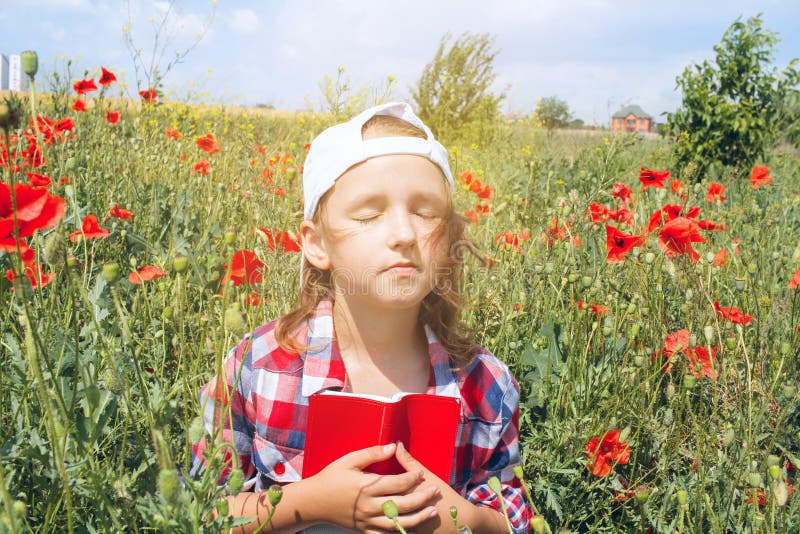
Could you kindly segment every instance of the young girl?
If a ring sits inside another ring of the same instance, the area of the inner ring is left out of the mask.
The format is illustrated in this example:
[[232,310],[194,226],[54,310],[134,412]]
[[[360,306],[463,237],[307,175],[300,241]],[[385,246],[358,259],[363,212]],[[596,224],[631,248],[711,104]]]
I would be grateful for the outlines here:
[[[515,532],[527,532],[530,513],[511,468],[518,464],[518,385],[503,363],[461,334],[458,319],[463,268],[464,221],[453,209],[453,183],[446,152],[406,103],[393,103],[370,108],[352,119],[323,131],[312,143],[303,171],[305,218],[300,227],[303,245],[300,308],[257,329],[232,351],[227,361],[227,376],[206,386],[201,395],[208,430],[222,428],[222,439],[234,443],[247,489],[229,500],[231,515],[259,517],[239,532],[252,532],[269,516],[270,506],[265,489],[277,482],[284,491],[267,530],[277,532],[312,530],[378,532],[394,531],[394,523],[383,515],[382,504],[391,498],[398,506],[400,526],[419,532],[454,532],[450,511],[455,506],[459,525],[469,526],[474,533],[508,531],[499,498],[486,483],[491,476],[500,478],[503,501]],[[398,392],[418,392],[462,398],[454,471],[449,481],[439,479],[406,451],[401,443],[368,448],[347,454],[315,475],[301,480],[309,396],[327,388],[388,397]],[[364,471],[367,466],[394,456],[406,472],[398,475],[378,475]],[[205,440],[194,446],[195,470],[202,468]]]

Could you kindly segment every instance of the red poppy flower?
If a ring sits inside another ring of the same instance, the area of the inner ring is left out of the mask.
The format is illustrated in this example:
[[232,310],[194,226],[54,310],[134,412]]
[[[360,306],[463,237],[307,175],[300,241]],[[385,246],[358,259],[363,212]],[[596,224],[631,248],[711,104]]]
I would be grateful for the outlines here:
[[665,205],[650,216],[648,227],[648,234],[658,228],[661,224],[680,216],[683,208],[679,205]]
[[82,237],[85,239],[104,238],[110,235],[109,231],[99,226],[97,218],[93,213],[83,218],[81,230],[74,232],[69,235],[69,239],[74,242],[79,241]]
[[[24,273],[30,281],[32,288],[44,288],[54,277],[54,273],[43,273],[41,264],[31,260],[24,263]],[[13,282],[15,278],[15,273],[13,269],[8,269],[5,274],[6,279],[10,282]]]
[[113,125],[119,124],[118,123],[121,115],[120,111],[114,111],[110,110],[106,112],[105,116],[105,120],[109,123]]
[[670,188],[671,192],[675,194],[679,194],[683,191],[684,187],[684,185],[680,180],[674,179],[670,181]]
[[169,138],[178,139],[182,137],[182,134],[176,130],[170,127],[166,127],[166,136]]
[[74,122],[72,118],[67,117],[56,122],[55,127],[56,133],[59,135],[66,131],[72,131],[74,127]]
[[474,179],[474,175],[468,171],[462,171],[459,175],[459,179],[462,185],[467,190]]
[[620,433],[619,429],[615,429],[600,436],[592,437],[585,447],[586,454],[590,461],[587,467],[594,476],[603,477],[609,474],[614,464],[628,464],[630,457],[630,451],[627,442],[619,442]]
[[477,194],[479,198],[486,200],[492,200],[494,196],[495,192],[494,188],[491,185],[485,184],[480,190]]
[[794,274],[789,284],[789,288],[792,289],[800,285],[800,269],[798,269]]
[[99,84],[105,86],[109,85],[117,80],[116,76],[110,71],[103,67],[101,67],[101,75],[98,81]]
[[109,216],[122,219],[128,219],[133,216],[133,212],[119,207],[116,203],[113,208],[109,212]]
[[613,220],[622,224],[626,224],[630,225],[635,215],[633,211],[623,208],[616,210],[612,210],[608,212],[608,216],[610,220]]
[[643,189],[648,187],[665,188],[664,181],[670,178],[670,171],[659,171],[648,169],[643,166],[640,170],[639,180],[643,185]]
[[32,172],[25,172],[26,176],[27,175],[31,185],[35,187],[48,187],[52,185],[52,179],[48,176]]
[[723,201],[727,198],[722,194],[725,192],[725,188],[721,183],[711,182],[706,196],[706,201],[710,202],[717,201]]
[[162,270],[152,265],[147,265],[137,271],[129,273],[128,279],[130,283],[137,285],[141,284],[145,281],[151,280],[163,277],[166,273]]
[[80,98],[76,100],[72,106],[72,110],[79,112],[83,112],[87,111],[87,107],[85,101]]
[[150,89],[138,91],[142,100],[146,103],[153,103],[157,101],[157,91],[153,88],[148,88]]
[[714,361],[718,347],[711,347],[710,350],[701,346],[697,346],[686,351],[685,353],[690,362],[688,369],[696,378],[700,378],[704,376],[712,380],[718,378],[718,373],[714,367]]
[[209,133],[196,139],[196,144],[200,149],[205,151],[210,154],[216,153],[220,151],[220,147],[219,143],[215,140],[213,134]]
[[260,293],[257,289],[248,295],[245,299],[245,303],[250,306],[258,306],[262,303]]
[[490,212],[491,208],[490,204],[486,203],[480,203],[476,204],[475,210],[477,214],[482,215],[486,215]]
[[200,173],[204,175],[209,175],[212,169],[210,163],[206,160],[202,160],[194,165],[192,170],[192,174],[196,173]]
[[699,233],[699,226],[696,220],[685,217],[677,217],[665,223],[659,232],[658,246],[670,258],[676,257],[684,254],[688,254],[692,262],[697,262],[699,258],[699,254],[692,248],[692,243],[707,241]]
[[[14,213],[11,202],[11,189],[9,185],[0,182],[0,249],[10,253],[16,252],[18,239],[30,236],[38,229],[50,228],[56,224],[64,215],[65,200],[59,197],[51,196],[47,189],[19,183],[15,184],[14,189],[16,204],[16,214],[18,230],[18,236],[14,235]],[[27,249],[27,245],[20,241],[20,247],[24,253]]]
[[85,94],[94,91],[98,89],[93,79],[85,79],[73,83],[73,88],[77,94]]
[[281,248],[283,252],[300,252],[301,250],[299,234],[294,235],[287,231],[276,230],[273,232],[266,228],[256,229],[266,237],[269,250],[273,251],[277,248]]
[[728,260],[729,254],[726,248],[722,248],[716,253],[713,261],[713,265],[717,267],[724,267]]
[[607,306],[602,305],[598,304],[592,304],[592,311],[595,315],[595,318],[597,318],[601,315],[605,315],[609,312]]
[[264,274],[269,268],[258,258],[254,252],[247,250],[237,250],[232,257],[229,266],[226,266],[226,273],[222,283],[226,284],[229,280],[233,281],[234,286],[238,286],[243,283],[248,284],[256,284],[261,282]]
[[613,226],[606,225],[607,241],[607,263],[614,264],[622,262],[633,247],[640,246],[645,242],[645,236],[631,235],[625,234]]
[[752,188],[755,189],[769,184],[773,182],[773,177],[769,176],[770,170],[768,167],[762,166],[754,166],[751,173],[750,180]]
[[286,189],[281,187],[275,187],[273,191],[274,195],[282,197],[286,197]]
[[665,357],[669,358],[677,352],[685,352],[689,345],[689,337],[690,337],[688,329],[681,329],[668,335],[665,339],[664,346],[661,352]]
[[589,209],[591,222],[596,224],[604,222],[609,219],[609,209],[603,204],[597,202],[590,204]]
[[612,195],[622,201],[623,204],[627,204],[631,198],[632,190],[622,183],[613,183]]
[[718,301],[714,301],[714,307],[718,314],[734,323],[746,325],[752,321],[752,316],[742,313],[736,306],[730,307],[724,307],[720,306]]

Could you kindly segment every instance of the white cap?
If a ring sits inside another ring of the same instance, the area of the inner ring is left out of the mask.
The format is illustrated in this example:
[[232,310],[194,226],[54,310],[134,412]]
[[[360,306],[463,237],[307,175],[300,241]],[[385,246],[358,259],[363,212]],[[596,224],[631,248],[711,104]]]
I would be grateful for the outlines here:
[[[348,121],[333,126],[325,130],[313,140],[305,161],[303,170],[304,214],[305,219],[312,219],[320,199],[334,184],[336,180],[351,167],[370,158],[384,155],[403,154],[419,155],[427,158],[439,166],[449,185],[452,194],[454,184],[448,161],[447,151],[434,137],[431,131],[414,113],[409,104],[402,102],[392,102],[367,109]],[[375,115],[386,115],[399,118],[424,131],[428,139],[413,137],[385,137],[362,140],[362,126]]]

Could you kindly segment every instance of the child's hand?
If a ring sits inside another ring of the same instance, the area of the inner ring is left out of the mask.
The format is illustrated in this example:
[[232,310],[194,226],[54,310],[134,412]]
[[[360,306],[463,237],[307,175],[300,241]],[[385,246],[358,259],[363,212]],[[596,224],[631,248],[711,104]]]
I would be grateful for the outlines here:
[[318,489],[314,491],[316,506],[319,511],[319,520],[332,523],[361,532],[383,532],[395,530],[394,523],[383,515],[382,504],[389,499],[394,501],[399,511],[398,522],[406,529],[413,528],[437,514],[436,509],[433,505],[441,494],[437,485],[420,486],[424,478],[421,469],[415,469],[399,475],[379,475],[362,471],[370,465],[390,458],[396,453],[396,444],[391,444],[384,446],[375,446],[350,453],[332,463],[316,475],[307,480],[314,483]]

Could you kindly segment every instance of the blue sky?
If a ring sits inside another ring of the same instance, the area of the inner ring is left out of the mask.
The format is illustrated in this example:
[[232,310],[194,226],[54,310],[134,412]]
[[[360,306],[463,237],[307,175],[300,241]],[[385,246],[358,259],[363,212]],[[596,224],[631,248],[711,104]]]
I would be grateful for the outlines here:
[[[320,101],[319,81],[343,66],[354,87],[382,85],[389,74],[396,78],[394,96],[405,100],[445,34],[489,33],[495,36],[497,79],[493,88],[507,92],[504,111],[531,112],[538,98],[555,95],[567,101],[576,116],[590,123],[607,124],[609,115],[625,103],[637,104],[661,121],[660,113],[674,110],[680,103],[674,80],[688,64],[713,57],[713,47],[734,19],[763,13],[764,27],[780,34],[776,64],[781,68],[800,55],[800,3],[796,0],[673,0],[497,0],[493,2],[466,0],[358,0],[299,0],[295,1],[185,0],[175,3],[162,36],[171,38],[160,65],[195,41],[198,34],[208,27],[202,40],[165,78],[165,88],[177,98],[250,105],[262,102],[283,109],[300,109]],[[49,71],[65,72],[66,59],[72,59],[72,80],[97,74],[102,65],[116,72],[127,84],[129,94],[135,94],[136,81],[132,58],[124,39],[124,27],[149,61],[153,44],[153,22],[161,19],[168,2],[161,0],[0,0],[0,52],[7,55],[31,48],[38,51],[44,74],[38,78],[46,89]]]

